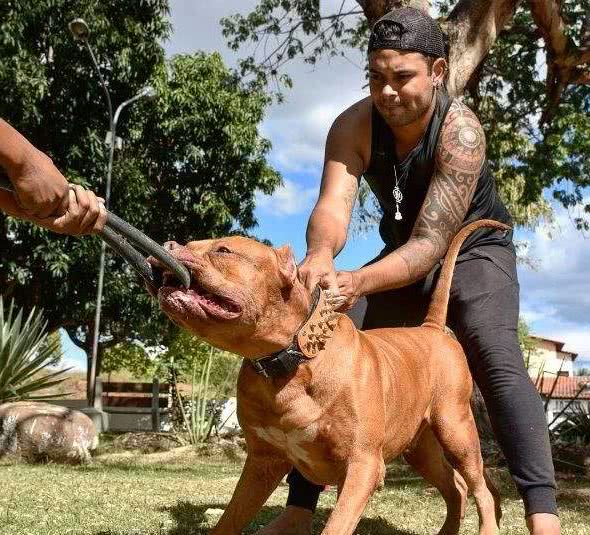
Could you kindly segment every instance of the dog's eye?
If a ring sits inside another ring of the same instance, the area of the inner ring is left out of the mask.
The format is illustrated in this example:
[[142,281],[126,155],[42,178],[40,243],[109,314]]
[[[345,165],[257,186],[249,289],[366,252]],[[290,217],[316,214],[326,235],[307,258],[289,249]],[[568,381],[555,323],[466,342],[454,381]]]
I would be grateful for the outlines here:
[[224,254],[232,253],[232,251],[228,249],[228,248],[224,246],[221,246],[214,252]]

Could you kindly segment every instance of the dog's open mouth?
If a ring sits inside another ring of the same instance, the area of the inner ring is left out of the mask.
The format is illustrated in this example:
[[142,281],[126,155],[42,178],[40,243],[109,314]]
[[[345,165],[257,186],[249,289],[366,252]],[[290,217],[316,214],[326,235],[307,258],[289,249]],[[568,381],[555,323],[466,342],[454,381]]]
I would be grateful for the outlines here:
[[228,320],[237,318],[242,312],[240,305],[230,298],[210,291],[199,285],[194,275],[191,279],[191,284],[188,289],[184,288],[180,280],[171,272],[165,271],[162,275],[162,284],[158,291],[158,299],[162,307],[169,311],[179,313],[186,317],[187,312],[197,317],[202,316],[203,312],[208,316],[218,319]]

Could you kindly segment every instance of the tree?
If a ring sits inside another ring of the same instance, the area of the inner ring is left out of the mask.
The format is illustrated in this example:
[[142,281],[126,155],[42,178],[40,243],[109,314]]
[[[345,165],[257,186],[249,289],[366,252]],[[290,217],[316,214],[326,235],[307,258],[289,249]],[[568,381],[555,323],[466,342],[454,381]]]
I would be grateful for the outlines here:
[[[219,55],[198,54],[176,57],[166,63],[160,42],[169,36],[168,0],[143,0],[131,3],[112,0],[40,0],[35,2],[12,0],[0,4],[0,55],[4,58],[0,66],[0,115],[25,134],[39,148],[48,153],[68,178],[102,193],[108,151],[103,141],[108,125],[104,97],[86,51],[73,42],[66,25],[75,17],[83,17],[92,28],[91,41],[116,107],[149,83],[159,91],[157,102],[139,102],[125,112],[117,132],[126,141],[113,170],[112,210],[160,243],[173,238],[179,242],[245,231],[256,223],[253,214],[256,188],[270,194],[281,178],[265,161],[271,144],[257,133],[268,99],[260,89],[247,88],[224,65]],[[100,241],[96,238],[61,237],[0,214],[0,291],[28,309],[37,304],[46,309],[50,331],[64,326],[76,344],[90,353],[95,306],[96,278]],[[99,356],[104,348],[125,340],[138,338],[152,344],[167,342],[170,324],[153,303],[133,273],[119,258],[108,254]]]
[[[515,0],[437,0],[343,0],[334,12],[322,12],[319,0],[260,0],[251,14],[230,16],[222,21],[224,33],[235,51],[246,42],[255,43],[254,53],[241,61],[241,74],[251,76],[253,85],[276,83],[289,87],[290,79],[281,71],[286,61],[301,55],[307,63],[315,64],[321,56],[335,56],[352,47],[365,50],[369,28],[379,17],[392,8],[407,5],[428,11],[434,2],[441,16],[440,22],[449,39],[449,71],[446,87],[452,96],[463,96],[479,117],[486,132],[488,143],[488,157],[495,173],[500,192],[517,224],[533,226],[552,213],[542,191],[550,187],[553,196],[566,207],[578,210],[574,217],[578,227],[587,229],[590,205],[584,202],[583,191],[590,183],[590,71],[590,0],[530,0],[526,3]],[[370,222],[373,207],[361,207],[361,221]],[[361,202],[369,197],[361,195]]]
[[156,376],[165,381],[169,381],[169,370],[173,368],[179,381],[191,384],[194,366],[196,366],[196,376],[200,375],[211,351],[213,351],[213,360],[210,372],[210,384],[217,395],[227,395],[234,392],[237,380],[237,375],[241,361],[240,357],[215,348],[178,327],[174,327],[168,347],[164,346],[149,347],[139,341],[125,341],[108,348],[105,352],[102,369],[105,374],[124,370],[130,372],[133,377],[139,379],[150,379]]

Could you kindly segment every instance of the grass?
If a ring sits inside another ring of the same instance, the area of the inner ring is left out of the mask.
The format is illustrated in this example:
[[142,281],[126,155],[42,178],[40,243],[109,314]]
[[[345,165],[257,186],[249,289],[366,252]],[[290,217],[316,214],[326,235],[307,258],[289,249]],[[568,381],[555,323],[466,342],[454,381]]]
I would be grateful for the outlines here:
[[[233,463],[220,457],[197,457],[193,450],[184,448],[171,452],[147,455],[120,453],[99,456],[93,465],[82,467],[52,465],[36,466],[0,463],[0,535],[205,535],[215,522],[206,512],[210,509],[222,509],[228,501],[241,471],[241,462]],[[389,467],[385,488],[372,498],[355,533],[363,535],[419,535],[436,533],[444,518],[444,504],[436,491],[426,485],[403,464],[394,464]],[[590,480],[572,479],[560,482],[560,511],[564,535],[590,535]],[[502,488],[504,517],[500,534],[525,534],[522,506],[505,471],[495,470],[493,474]],[[275,492],[253,523],[244,533],[251,534],[279,513],[286,500],[287,488],[283,483]],[[335,501],[335,491],[329,490],[322,495],[316,518],[314,533],[320,533]],[[474,505],[471,501],[461,534],[477,534],[477,517]]]

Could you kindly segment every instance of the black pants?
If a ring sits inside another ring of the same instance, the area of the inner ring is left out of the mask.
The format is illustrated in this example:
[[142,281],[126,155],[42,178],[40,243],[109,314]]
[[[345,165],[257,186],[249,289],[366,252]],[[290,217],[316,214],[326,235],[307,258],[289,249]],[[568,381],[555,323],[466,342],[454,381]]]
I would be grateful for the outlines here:
[[[514,248],[497,245],[485,245],[472,249],[460,257],[456,266],[451,289],[447,323],[452,329],[465,350],[471,372],[484,398],[495,435],[505,456],[514,481],[523,499],[526,513],[557,513],[554,474],[546,421],[540,397],[528,375],[518,343],[517,330],[519,310],[519,293]],[[348,313],[359,329],[420,325],[425,317],[432,288],[431,277],[410,286],[367,296],[361,299]],[[311,484],[294,468],[287,480],[290,486],[288,505],[295,505],[314,510],[323,487]]]

